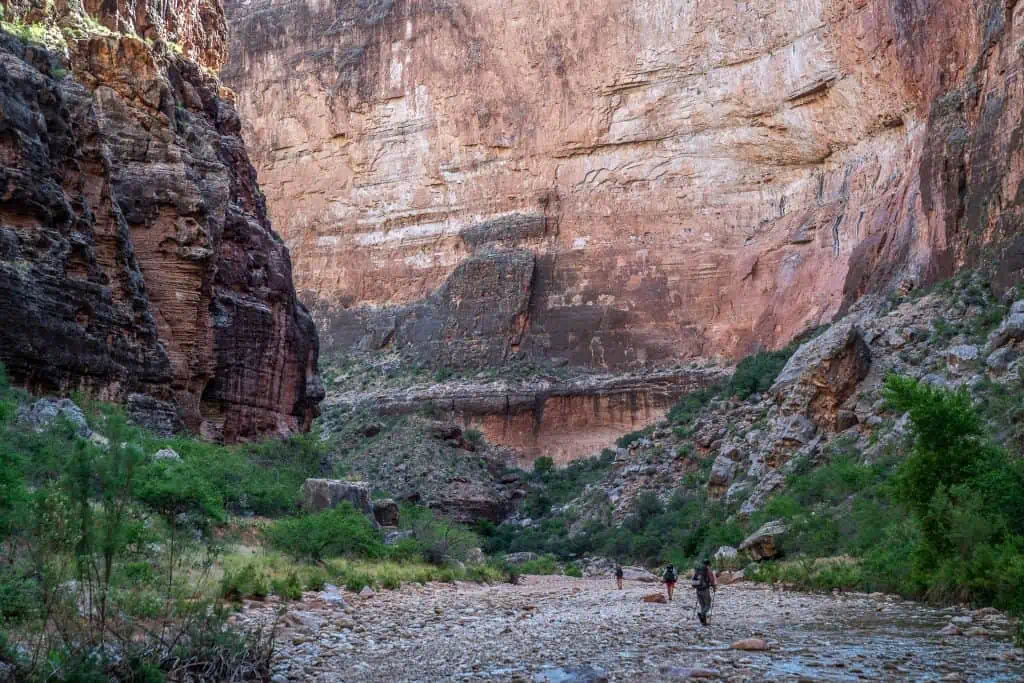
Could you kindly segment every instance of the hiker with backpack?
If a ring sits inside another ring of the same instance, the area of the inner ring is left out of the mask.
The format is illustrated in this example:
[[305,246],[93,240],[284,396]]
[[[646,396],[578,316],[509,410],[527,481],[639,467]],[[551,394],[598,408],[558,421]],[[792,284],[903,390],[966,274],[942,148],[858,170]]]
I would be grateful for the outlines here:
[[694,575],[691,580],[692,587],[696,589],[698,618],[703,625],[708,625],[708,616],[712,608],[713,603],[712,592],[717,592],[717,579],[710,565],[710,560],[705,557],[695,568]]
[[668,600],[672,602],[674,589],[677,579],[677,574],[673,564],[669,564],[666,569],[663,575],[663,581],[667,590]]
[[618,589],[622,591],[623,585],[624,573],[623,569],[621,565],[617,564],[616,567],[615,576],[617,584]]

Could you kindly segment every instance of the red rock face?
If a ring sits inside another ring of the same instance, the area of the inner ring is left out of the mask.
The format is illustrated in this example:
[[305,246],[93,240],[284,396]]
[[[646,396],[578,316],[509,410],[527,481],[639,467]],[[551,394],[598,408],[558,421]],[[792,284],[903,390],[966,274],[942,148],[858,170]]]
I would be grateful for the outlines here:
[[805,328],[827,321],[857,297],[900,280],[919,284],[965,265],[993,264],[1000,283],[1021,279],[1024,241],[1020,234],[1020,42],[1024,34],[1024,5],[1000,0],[757,0],[741,3],[680,0],[502,0],[418,2],[228,0],[232,42],[224,80],[237,91],[246,134],[275,222],[295,256],[297,285],[328,321],[361,306],[407,305],[431,297],[463,261],[482,247],[527,249],[537,255],[527,317],[499,334],[522,333],[516,351],[609,367],[699,356],[737,357],[758,345],[777,347]]
[[[238,113],[221,96],[217,80],[166,44],[173,37],[216,68],[223,53],[223,19],[216,7],[170,5],[154,42],[95,30],[65,32],[67,61],[42,47],[27,47],[7,35],[0,35],[0,273],[0,358],[16,382],[35,391],[65,393],[79,388],[106,400],[124,401],[132,417],[163,432],[186,427],[213,439],[234,440],[309,428],[323,394],[317,375],[318,339],[311,318],[294,294],[289,253],[273,230],[241,139]],[[142,23],[141,9],[118,4],[101,10],[101,22],[116,12],[118,25],[126,16]],[[55,14],[52,25],[80,26],[81,15]]]

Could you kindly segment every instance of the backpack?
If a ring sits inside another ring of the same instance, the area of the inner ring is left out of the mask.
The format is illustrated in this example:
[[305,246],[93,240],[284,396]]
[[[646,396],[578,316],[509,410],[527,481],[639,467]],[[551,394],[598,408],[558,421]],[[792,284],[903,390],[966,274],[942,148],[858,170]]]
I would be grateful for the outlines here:
[[663,579],[664,582],[674,582],[677,580],[677,576],[673,568],[667,568],[664,574]]
[[699,589],[704,589],[708,588],[710,584],[706,570],[702,565],[698,565],[695,569],[695,573],[691,580],[692,587]]

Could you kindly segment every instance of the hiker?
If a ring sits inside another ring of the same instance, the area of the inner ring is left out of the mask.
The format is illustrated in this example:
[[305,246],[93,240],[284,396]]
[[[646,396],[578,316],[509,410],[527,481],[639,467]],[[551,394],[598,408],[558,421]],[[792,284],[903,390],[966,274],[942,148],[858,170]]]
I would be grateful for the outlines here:
[[616,566],[615,575],[616,580],[618,589],[621,590],[623,589],[623,584],[624,574],[622,566],[617,564]]
[[669,601],[672,601],[674,589],[677,579],[677,574],[673,565],[669,564],[666,569],[663,576],[663,581],[666,587]]
[[712,591],[717,592],[717,579],[710,565],[710,561],[706,556],[696,567],[691,583],[696,590],[698,606],[698,617],[703,626],[708,624],[708,615],[711,610],[713,602],[712,597]]

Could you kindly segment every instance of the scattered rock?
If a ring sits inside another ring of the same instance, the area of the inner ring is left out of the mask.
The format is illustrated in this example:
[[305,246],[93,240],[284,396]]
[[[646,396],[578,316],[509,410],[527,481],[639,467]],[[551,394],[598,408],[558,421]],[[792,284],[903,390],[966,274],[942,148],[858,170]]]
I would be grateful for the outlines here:
[[60,417],[67,419],[74,427],[76,434],[87,439],[92,433],[85,416],[81,409],[70,399],[56,399],[42,398],[27,406],[23,406],[18,409],[17,416],[17,422],[31,424],[38,432],[49,426]]
[[746,553],[755,561],[774,558],[780,553],[779,541],[786,531],[786,526],[782,520],[774,520],[765,524],[750,536],[739,546],[739,550]]
[[374,590],[368,586],[364,586],[358,593],[359,597],[365,599],[371,598],[376,595]]
[[665,666],[660,668],[659,672],[664,676],[665,680],[674,681],[716,679],[721,676],[720,672],[716,669],[694,668],[688,668],[672,666]]
[[108,438],[96,432],[91,432],[88,437],[90,443],[103,450],[107,450],[110,446],[110,442]]
[[745,651],[766,651],[770,649],[768,642],[763,639],[757,638],[749,638],[736,641],[730,645],[730,649]]
[[661,593],[654,593],[643,596],[642,601],[646,603],[652,603],[663,604],[668,602],[665,595]]
[[959,636],[963,635],[962,631],[955,624],[951,623],[938,631],[938,635],[949,636]]
[[475,547],[468,550],[465,558],[467,563],[473,565],[478,565],[486,563],[486,556],[480,547]]
[[606,683],[609,679],[607,674],[604,670],[588,665],[574,667],[546,669],[535,674],[532,679],[534,683]]
[[1006,371],[1010,365],[1019,355],[1012,347],[1004,346],[991,353],[986,360],[986,366],[991,373],[1000,374]]

